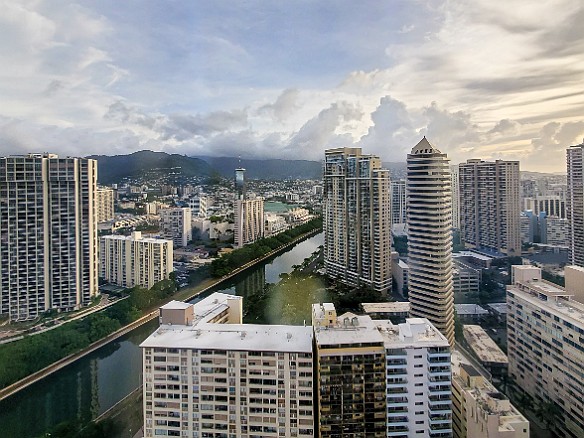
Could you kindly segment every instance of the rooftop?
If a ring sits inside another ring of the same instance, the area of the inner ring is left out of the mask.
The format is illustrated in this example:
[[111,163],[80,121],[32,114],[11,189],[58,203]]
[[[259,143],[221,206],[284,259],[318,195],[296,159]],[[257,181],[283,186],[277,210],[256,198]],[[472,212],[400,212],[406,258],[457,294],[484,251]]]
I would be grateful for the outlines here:
[[382,334],[386,348],[407,347],[414,346],[418,347],[441,346],[449,346],[448,341],[441,332],[434,327],[426,318],[407,318],[405,323],[395,325],[386,320],[380,321],[375,321],[376,328]]
[[456,304],[454,305],[457,315],[484,315],[490,313],[478,304]]
[[477,325],[464,325],[463,328],[464,337],[472,349],[473,351],[482,362],[492,364],[507,364],[508,360],[506,355],[488,335],[483,328]]
[[362,303],[361,305],[365,313],[400,313],[409,312],[410,308],[410,303],[406,301],[407,302],[392,302],[370,303]]
[[441,154],[440,150],[436,148],[427,140],[425,136],[424,136],[422,140],[416,145],[414,147],[411,152],[412,155],[425,154]]
[[372,320],[369,316],[358,316],[350,312],[345,313],[345,314],[338,316],[336,326],[330,327],[315,327],[315,338],[318,345],[321,346],[329,345],[330,346],[344,344],[377,344],[382,345],[383,339],[375,327]]

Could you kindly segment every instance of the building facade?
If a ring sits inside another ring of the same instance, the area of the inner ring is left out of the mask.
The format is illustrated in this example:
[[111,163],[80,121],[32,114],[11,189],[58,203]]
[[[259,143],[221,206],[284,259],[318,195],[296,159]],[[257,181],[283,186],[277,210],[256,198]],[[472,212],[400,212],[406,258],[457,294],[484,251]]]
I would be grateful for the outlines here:
[[459,165],[451,165],[451,175],[452,197],[452,224],[453,228],[460,230],[461,226],[460,217],[460,198],[459,175]]
[[412,149],[407,158],[407,204],[408,256],[409,276],[408,280],[409,298],[411,305],[410,316],[427,318],[444,334],[452,345],[454,341],[454,304],[453,281],[452,240],[452,206],[451,177],[447,156],[430,144],[425,137]]
[[36,318],[47,310],[71,311],[90,303],[91,299],[98,294],[98,257],[96,199],[97,183],[97,164],[95,160],[79,158],[61,158],[53,154],[30,154],[25,156],[15,156],[0,158],[0,314],[8,315],[10,321],[22,321]]
[[239,248],[249,243],[252,243],[264,236],[265,223],[264,222],[264,201],[262,197],[257,199],[235,200],[235,207],[234,244]]
[[160,234],[166,239],[172,240],[175,247],[185,247],[192,239],[192,210],[189,208],[168,208],[160,210]]
[[97,187],[96,192],[96,214],[98,223],[109,222],[114,220],[114,200],[115,196],[113,188],[103,187]]
[[458,351],[452,355],[452,386],[453,434],[454,438],[529,438],[530,434],[529,422],[510,402],[506,397],[502,394],[463,357]]
[[215,437],[314,437],[313,384],[313,340],[312,327],[242,324],[241,297],[215,293],[194,305],[173,301],[161,309],[161,327],[140,345],[143,351],[144,413],[144,437],[164,436]]
[[380,157],[362,154],[361,148],[339,148],[325,151],[323,184],[324,188],[323,201],[324,220],[323,225],[325,238],[324,247],[324,258],[327,275],[352,286],[367,285],[378,291],[387,292],[391,287],[391,206],[389,172],[381,167]]
[[537,404],[546,403],[554,405],[556,409],[550,409],[553,427],[560,436],[577,438],[584,436],[584,389],[582,377],[584,373],[584,285],[584,269],[577,267],[566,267],[566,289],[541,279],[541,269],[531,266],[521,265],[512,267],[512,286],[507,287],[507,315],[509,375],[525,392],[535,399]]
[[143,238],[140,232],[133,232],[131,236],[113,235],[104,236],[100,238],[100,277],[111,283],[128,288],[138,285],[149,289],[156,283],[168,278],[173,269],[173,243],[169,240],[149,238]]
[[461,237],[467,247],[489,250],[510,256],[521,255],[521,238],[520,215],[521,211],[519,162],[498,160],[494,162],[486,162],[475,158],[459,165],[460,209]]
[[391,209],[391,222],[392,226],[396,224],[405,224],[406,220],[406,184],[405,180],[391,180],[391,200],[392,204]]
[[584,177],[583,158],[584,142],[583,144],[571,146],[567,149],[567,191],[566,202],[567,216],[569,224],[569,248],[570,252],[569,259],[571,265],[584,266]]

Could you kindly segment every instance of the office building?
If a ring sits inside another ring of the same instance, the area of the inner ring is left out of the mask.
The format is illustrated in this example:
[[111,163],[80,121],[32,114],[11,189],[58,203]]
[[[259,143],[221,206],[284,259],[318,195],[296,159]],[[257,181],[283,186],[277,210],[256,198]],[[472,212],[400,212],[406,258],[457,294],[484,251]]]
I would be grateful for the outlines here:
[[389,171],[381,168],[381,159],[376,156],[362,154],[361,148],[339,148],[325,151],[323,192],[324,230],[324,261],[327,275],[351,286],[366,285],[378,291],[387,292],[391,287],[391,207]]
[[130,288],[136,285],[150,289],[156,283],[168,278],[173,269],[173,243],[169,240],[149,238],[143,238],[140,232],[133,232],[131,236],[113,235],[104,236],[100,238],[100,277],[106,281],[117,285]]
[[160,235],[166,239],[172,240],[175,247],[185,247],[192,239],[192,212],[190,208],[168,208],[160,210]]
[[480,374],[460,352],[456,351],[452,355],[452,392],[453,430],[455,438],[527,438],[531,435],[529,421],[511,404],[509,400],[492,385],[485,377]]
[[411,317],[426,317],[443,333],[452,345],[454,341],[454,318],[452,240],[452,209],[451,177],[447,156],[434,147],[424,137],[412,150],[407,159],[407,197],[408,257],[409,275],[408,279],[409,299],[411,303]]
[[313,384],[313,327],[242,324],[242,297],[215,293],[194,305],[175,301],[161,308],[161,326],[140,345],[143,351],[144,413],[144,436],[233,437],[314,437]]
[[460,219],[460,198],[459,175],[459,165],[452,165],[450,169],[451,169],[451,175],[452,197],[452,227],[460,231],[461,226]]
[[391,180],[391,200],[392,204],[391,209],[391,222],[392,226],[396,224],[405,224],[406,220],[406,183],[404,179],[400,180]]
[[561,287],[541,279],[541,269],[526,265],[512,266],[512,286],[507,287],[507,327],[508,331],[507,352],[509,363],[508,373],[519,388],[535,399],[536,405],[542,403],[554,403],[558,409],[550,410],[550,415],[558,410],[551,420],[554,431],[560,436],[577,438],[584,436],[584,388],[582,378],[584,374],[584,351],[583,347],[584,321],[584,268],[569,266],[565,268],[566,288]]
[[569,259],[571,265],[584,266],[584,176],[583,159],[584,141],[582,144],[571,146],[567,149],[567,191],[566,202],[567,216],[569,224],[569,248],[570,252]]
[[97,187],[95,200],[97,221],[98,223],[109,222],[114,220],[114,191],[112,188],[102,187]]
[[520,198],[520,179],[519,162],[498,160],[494,162],[486,162],[475,158],[459,165],[460,208],[461,238],[467,247],[513,256],[521,255]]
[[53,154],[29,154],[25,156],[13,156],[0,158],[0,314],[7,315],[11,321],[32,320],[51,308],[60,311],[71,311],[89,303],[98,292],[97,219],[96,211],[97,165],[95,160],[79,158],[61,158]]

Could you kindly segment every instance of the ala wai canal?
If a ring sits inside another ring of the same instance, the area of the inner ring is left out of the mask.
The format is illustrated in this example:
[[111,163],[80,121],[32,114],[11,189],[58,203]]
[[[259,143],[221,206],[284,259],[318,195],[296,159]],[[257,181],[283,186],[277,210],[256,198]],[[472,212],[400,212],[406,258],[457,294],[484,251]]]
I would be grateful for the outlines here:
[[[142,358],[139,344],[156,329],[159,323],[155,320],[141,326],[124,336],[12,396],[0,402],[0,437],[7,438],[37,437],[61,422],[76,419],[87,422],[97,417],[138,387],[141,383]],[[198,297],[194,301],[216,291],[246,296],[268,283],[277,283],[280,273],[288,273],[292,271],[292,266],[301,264],[304,259],[312,254],[323,242],[323,235],[320,233],[297,244],[283,253],[257,265],[225,283]]]

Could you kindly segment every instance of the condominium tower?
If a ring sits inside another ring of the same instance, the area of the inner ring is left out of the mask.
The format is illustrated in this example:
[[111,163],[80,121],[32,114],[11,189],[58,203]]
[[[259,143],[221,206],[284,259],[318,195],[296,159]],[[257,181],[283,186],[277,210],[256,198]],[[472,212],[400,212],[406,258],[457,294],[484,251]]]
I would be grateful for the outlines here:
[[112,188],[102,187],[98,187],[96,191],[96,214],[98,223],[113,221],[114,217],[114,191]]
[[452,197],[452,224],[453,228],[460,230],[461,225],[460,216],[460,206],[461,208],[460,200],[459,177],[459,166],[454,164],[451,168],[451,175]]
[[97,220],[95,208],[95,196],[97,184],[97,164],[95,160],[78,158],[61,158],[53,154],[31,154],[24,156],[13,156],[0,158],[0,314],[6,314],[13,321],[34,319],[47,310],[71,311],[89,303],[98,292]]
[[447,155],[440,152],[424,137],[407,156],[407,209],[409,284],[409,300],[411,304],[410,316],[427,318],[443,333],[452,345],[454,340],[453,264],[452,259],[452,206],[451,177]]
[[552,426],[558,436],[575,438],[584,436],[584,389],[582,377],[584,373],[584,293],[584,268],[569,265],[565,269],[566,288],[563,288],[541,279],[541,269],[526,265],[512,266],[512,286],[507,287],[507,339],[509,367],[508,374],[522,390],[534,398],[538,405],[547,404]]
[[162,237],[173,241],[174,247],[185,247],[192,239],[192,213],[191,208],[188,208],[169,208],[160,210],[160,230]]
[[340,148],[327,150],[325,154],[323,183],[324,187],[323,200],[324,221],[323,225],[325,237],[324,248],[324,258],[327,275],[352,286],[367,285],[378,291],[388,291],[391,287],[391,204],[389,171],[381,168],[381,161],[379,157],[371,155],[363,155],[360,148]]
[[133,232],[131,236],[113,235],[104,236],[100,238],[100,277],[109,282],[125,287],[131,287],[138,285],[149,289],[156,283],[168,278],[173,269],[173,243],[169,240],[149,238],[143,238],[140,232]]
[[140,345],[143,351],[144,415],[144,437],[164,436],[269,438],[288,437],[314,437],[313,384],[313,327],[242,324],[242,298],[215,292],[195,305],[174,301],[161,308],[160,327]]
[[240,248],[246,244],[254,242],[264,236],[264,202],[263,198],[248,198],[246,190],[245,169],[239,167],[235,172],[235,187],[236,195],[234,205],[234,242],[236,247]]
[[511,256],[521,255],[521,240],[520,217],[521,210],[519,161],[498,160],[491,162],[487,162],[477,159],[472,159],[459,165],[460,211],[461,237],[467,247],[483,249]]
[[584,266],[584,176],[583,159],[584,141],[582,144],[571,146],[567,149],[567,189],[566,204],[567,216],[569,224],[569,247],[570,251],[569,260],[572,265]]
[[406,183],[404,179],[400,180],[391,180],[391,221],[392,225],[401,224],[405,224],[406,220]]

